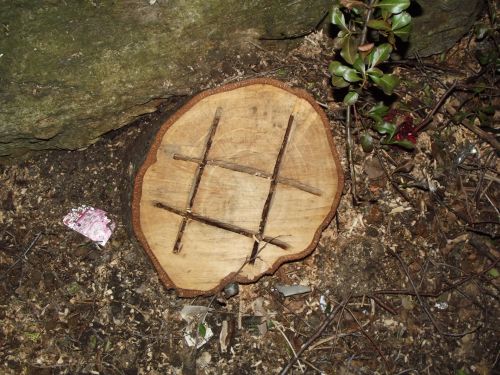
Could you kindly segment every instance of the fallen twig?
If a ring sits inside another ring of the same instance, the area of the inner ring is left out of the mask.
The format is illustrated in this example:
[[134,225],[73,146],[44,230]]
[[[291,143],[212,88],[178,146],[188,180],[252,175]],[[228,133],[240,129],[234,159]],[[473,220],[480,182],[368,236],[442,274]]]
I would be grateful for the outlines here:
[[496,138],[492,135],[484,131],[478,127],[469,122],[469,120],[465,119],[459,123],[469,130],[485,141],[489,143],[492,147],[494,147],[497,153],[500,153],[500,142],[496,140]]
[[457,85],[457,81],[454,81],[453,83],[447,90],[439,100],[433,108],[421,122],[415,127],[414,132],[417,133],[420,131],[431,122],[433,117],[451,93],[453,92]]
[[289,340],[285,333],[279,326],[280,324],[277,322],[273,320],[272,321],[271,321],[273,324],[274,325],[284,338],[295,357],[297,357],[297,362],[302,373],[304,373],[304,368],[302,364],[299,360],[296,352],[293,346]]
[[389,181],[393,187],[412,207],[416,208],[416,206],[413,202],[408,196],[399,186],[397,182],[393,180],[392,176],[390,175],[385,166],[378,150],[379,149],[375,149],[375,154],[379,162],[386,177]]
[[383,360],[386,366],[387,371],[390,367],[388,362],[380,348],[374,341],[371,337],[364,329],[364,328],[350,309],[346,308],[346,309],[358,325],[362,334],[367,338]]
[[346,133],[347,158],[348,160],[349,168],[351,179],[351,192],[353,199],[353,204],[356,205],[358,201],[357,197],[356,186],[356,175],[353,160],[352,154],[353,150],[353,145],[354,145],[351,132],[351,106],[349,105],[346,109],[346,119],[345,123]]
[[287,374],[303,352],[316,340],[333,321],[339,310],[344,308],[347,304],[351,297],[351,293],[344,301],[336,306],[334,310],[332,310],[326,319],[322,323],[318,328],[314,334],[307,340],[297,352],[290,360],[280,373],[280,375],[285,375]]
[[417,298],[423,309],[438,332],[442,334],[441,328],[429,310],[427,305],[418,291],[417,288],[412,279],[409,271],[405,263],[399,255],[394,251],[388,249],[389,253],[395,257],[396,257],[400,264],[404,272],[408,278]]
[[39,232],[28,246],[24,251],[18,258],[4,273],[0,278],[0,280],[2,280],[7,277],[9,273],[17,264],[26,259],[27,254],[29,253],[42,234],[42,232]]

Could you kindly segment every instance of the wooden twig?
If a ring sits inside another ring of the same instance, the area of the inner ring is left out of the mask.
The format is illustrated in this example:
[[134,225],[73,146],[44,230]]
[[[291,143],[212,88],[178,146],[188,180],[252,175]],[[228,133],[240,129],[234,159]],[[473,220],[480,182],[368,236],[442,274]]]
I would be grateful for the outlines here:
[[372,8],[373,2],[375,0],[370,0],[367,11],[363,27],[360,41],[360,45],[364,45],[366,42],[368,27],[368,23],[370,19],[373,12],[373,6]]
[[268,194],[262,210],[258,231],[258,233],[254,242],[252,250],[250,263],[253,265],[255,261],[255,257],[259,249],[260,242],[264,235],[264,232],[266,227],[271,205],[276,192],[276,186],[277,188],[279,174],[282,162],[288,143],[289,143],[291,131],[294,123],[294,116],[292,112],[289,117],[288,122],[278,154],[276,160],[270,182]]
[[404,199],[413,207],[416,208],[416,205],[409,197],[399,186],[399,184],[395,181],[394,181],[392,177],[387,170],[384,164],[381,156],[378,149],[375,149],[375,154],[379,162],[386,177],[389,181],[393,187],[402,197]]
[[431,122],[433,117],[443,104],[444,102],[452,92],[453,92],[457,85],[457,81],[454,81],[453,83],[447,90],[439,100],[434,107],[420,123],[415,127],[414,132],[417,133],[420,131]]
[[387,303],[383,301],[375,295],[371,294],[369,294],[365,296],[371,299],[380,307],[388,312],[393,315],[397,315],[397,313],[396,309]]
[[361,324],[351,310],[347,308],[347,311],[352,317],[360,328],[360,332],[369,340],[371,344],[382,358],[386,366],[387,371],[388,370],[390,366],[385,356],[380,348],[374,341],[371,337],[365,330]]
[[351,297],[350,293],[349,296],[341,303],[335,307],[335,308],[321,324],[316,331],[302,346],[297,352],[290,360],[285,366],[280,373],[280,375],[285,375],[287,374],[303,352],[318,338],[333,321],[339,310],[344,308],[347,304]]
[[2,280],[6,278],[9,273],[17,264],[26,259],[27,254],[29,253],[37,241],[38,241],[42,234],[42,232],[38,232],[32,241],[28,246],[13,264],[6,270],[2,276],[0,276],[0,280]]
[[418,291],[417,288],[412,279],[408,268],[400,256],[394,251],[388,249],[389,253],[395,257],[396,257],[400,264],[404,272],[408,278],[410,283],[421,306],[424,311],[438,332],[442,334],[441,328],[429,310],[427,305]]
[[469,130],[488,143],[495,149],[497,153],[500,153],[500,142],[496,140],[496,138],[492,135],[484,131],[478,127],[472,124],[469,120],[465,119],[459,123]]
[[497,258],[479,273],[472,273],[468,275],[460,280],[440,290],[432,292],[424,291],[414,291],[401,289],[397,290],[379,290],[372,292],[372,294],[379,295],[407,295],[416,296],[418,292],[421,297],[426,297],[437,298],[443,294],[449,291],[453,290],[462,285],[470,281],[471,279],[482,276],[497,265],[500,260],[500,258]]
[[295,357],[297,357],[297,362],[302,373],[305,371],[302,364],[301,363],[298,359],[297,354],[293,346],[290,342],[284,331],[279,327],[279,323],[273,320],[271,320],[271,321],[280,333],[284,338]]
[[347,158],[348,160],[349,168],[351,179],[351,192],[353,200],[353,203],[355,206],[358,202],[356,188],[356,174],[353,162],[353,156],[352,158],[353,148],[353,141],[351,131],[351,105],[348,105],[346,109],[346,123],[345,121],[346,135]]

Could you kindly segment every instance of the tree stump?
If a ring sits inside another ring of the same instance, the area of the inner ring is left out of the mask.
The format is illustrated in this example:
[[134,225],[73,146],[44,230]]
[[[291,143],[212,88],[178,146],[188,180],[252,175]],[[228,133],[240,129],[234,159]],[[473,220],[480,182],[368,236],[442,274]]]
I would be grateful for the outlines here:
[[160,129],[135,179],[132,208],[132,220],[135,233],[167,287],[176,288],[181,297],[216,293],[231,281],[247,283],[274,272],[284,262],[301,259],[313,251],[323,230],[333,217],[339,202],[343,184],[343,175],[327,118],[314,100],[304,91],[291,88],[280,82],[268,79],[255,79],[225,86],[199,94],[173,115]]

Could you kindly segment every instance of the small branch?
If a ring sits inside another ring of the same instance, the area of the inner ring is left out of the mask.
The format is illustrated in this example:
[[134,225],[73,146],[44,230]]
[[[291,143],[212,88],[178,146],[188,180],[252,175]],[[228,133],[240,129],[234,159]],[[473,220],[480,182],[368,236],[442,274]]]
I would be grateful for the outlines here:
[[417,133],[420,131],[431,122],[433,117],[448,97],[455,89],[457,85],[457,81],[454,81],[453,83],[443,95],[434,107],[422,121],[415,128],[414,132]]
[[349,105],[346,109],[346,120],[345,124],[346,130],[346,139],[347,153],[349,168],[351,179],[351,192],[353,199],[354,206],[358,202],[357,198],[356,185],[356,175],[353,160],[352,154],[353,150],[353,143],[351,131],[351,106]]
[[384,164],[381,156],[378,149],[375,149],[375,154],[378,159],[384,173],[386,177],[389,181],[393,187],[412,207],[416,208],[416,206],[404,191],[401,189],[396,181],[394,181],[392,177],[387,170]]
[[372,3],[373,5],[373,0],[370,0],[367,11],[366,17],[364,23],[360,41],[360,45],[364,45],[366,42],[367,33],[368,29],[368,23],[370,19],[373,12]]
[[[284,331],[279,327],[279,323],[273,320],[271,321],[284,338],[295,357],[297,357],[297,354],[293,346],[286,335]],[[297,358],[297,362],[302,373],[305,371],[301,363]]]
[[335,307],[335,308],[322,323],[318,328],[314,334],[305,342],[299,350],[283,369],[280,373],[280,375],[285,375],[287,374],[303,352],[318,338],[333,321],[339,310],[345,308],[351,297],[350,294],[344,301]]
[[375,295],[372,294],[368,294],[367,297],[371,299],[379,306],[388,312],[393,315],[397,315],[398,314],[395,308],[383,301]]
[[347,308],[347,311],[352,317],[360,328],[360,332],[365,336],[374,348],[378,353],[384,362],[385,365],[387,370],[390,368],[389,364],[385,356],[380,348],[371,337],[365,330],[359,321],[351,310]]
[[389,253],[395,257],[396,257],[400,264],[404,272],[408,278],[417,298],[423,309],[438,332],[442,334],[441,328],[429,310],[425,302],[418,291],[416,286],[411,278],[410,273],[406,265],[400,256],[394,251],[388,249]]
[[467,120],[463,120],[460,124],[475,134],[482,139],[487,142],[495,149],[497,153],[500,153],[500,142],[496,140],[497,139],[493,136],[487,133],[478,127],[474,125]]
[[25,260],[27,255],[31,250],[37,241],[38,241],[42,234],[42,232],[38,232],[32,241],[24,251],[12,265],[0,276],[0,280],[2,280],[7,277],[7,276],[12,269],[20,262]]

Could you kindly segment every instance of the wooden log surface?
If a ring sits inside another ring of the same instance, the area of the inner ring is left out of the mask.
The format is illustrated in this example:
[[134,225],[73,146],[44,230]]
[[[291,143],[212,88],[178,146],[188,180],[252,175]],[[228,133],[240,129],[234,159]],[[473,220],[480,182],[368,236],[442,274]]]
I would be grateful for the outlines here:
[[272,273],[284,262],[300,259],[309,254],[316,246],[322,231],[332,218],[338,205],[343,184],[343,176],[327,118],[312,98],[305,91],[293,89],[278,81],[267,79],[257,79],[229,85],[199,94],[173,115],[160,129],[136,177],[133,194],[132,219],[135,233],[151,259],[165,285],[177,289],[181,296],[191,296],[216,293],[230,281],[253,282],[263,275]]

